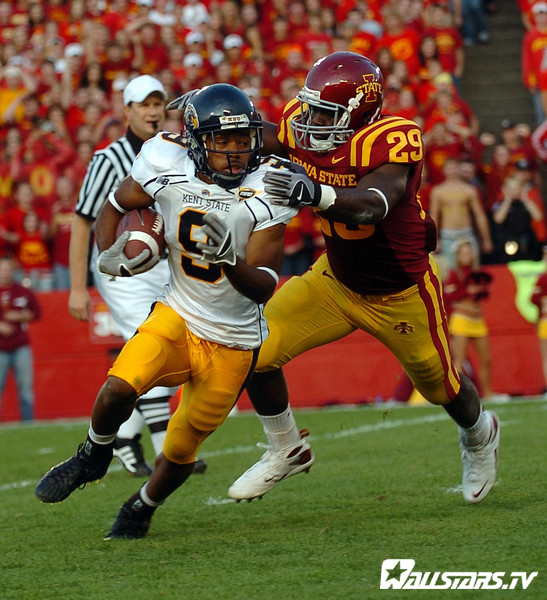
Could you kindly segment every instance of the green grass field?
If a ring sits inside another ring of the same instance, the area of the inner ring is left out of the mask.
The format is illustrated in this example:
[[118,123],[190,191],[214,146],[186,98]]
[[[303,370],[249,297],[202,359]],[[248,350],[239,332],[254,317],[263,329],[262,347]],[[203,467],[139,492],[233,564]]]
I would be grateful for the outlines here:
[[[206,474],[194,476],[156,512],[148,538],[136,541],[102,541],[122,502],[142,484],[115,464],[101,482],[77,491],[61,505],[42,505],[34,496],[34,485],[49,467],[71,455],[85,436],[88,422],[0,426],[1,479],[0,484],[0,599],[5,600],[153,600],[157,599],[190,600],[360,600],[420,598],[543,599],[547,597],[545,426],[547,402],[521,400],[492,407],[502,419],[499,482],[482,505],[467,506],[458,492],[461,468],[456,428],[440,407],[373,408],[369,407],[297,412],[297,422],[310,430],[317,461],[310,472],[284,481],[260,501],[236,504],[225,496],[230,483],[262,454],[254,443],[263,440],[260,423],[251,413],[231,417],[206,443],[199,454],[209,462]],[[415,559],[414,572],[506,572],[505,583],[512,572],[540,572],[524,591],[520,585],[511,590],[379,590],[383,559]],[[147,456],[153,454],[146,438]]]

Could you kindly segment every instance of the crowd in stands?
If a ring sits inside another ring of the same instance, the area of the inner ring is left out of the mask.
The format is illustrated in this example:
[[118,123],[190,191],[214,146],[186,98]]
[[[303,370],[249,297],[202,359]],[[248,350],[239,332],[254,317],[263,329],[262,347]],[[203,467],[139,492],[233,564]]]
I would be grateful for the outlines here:
[[[146,73],[159,77],[171,98],[211,82],[227,82],[238,86],[253,98],[264,119],[277,122],[287,100],[294,98],[314,61],[333,51],[348,50],[367,55],[381,67],[387,84],[383,111],[414,119],[423,129],[426,154],[422,200],[427,210],[429,196],[445,181],[444,165],[447,158],[455,159],[461,179],[475,187],[492,233],[493,249],[484,253],[483,262],[504,262],[521,258],[541,258],[541,247],[547,239],[539,167],[541,161],[531,142],[532,131],[527,125],[504,120],[498,133],[481,133],[479,121],[460,91],[465,65],[464,47],[489,42],[485,12],[496,9],[496,4],[458,0],[241,0],[47,0],[0,1],[0,254],[17,257],[20,277],[39,291],[67,288],[70,224],[76,197],[92,153],[122,135],[125,129],[122,92],[129,78]],[[314,215],[303,210],[287,229],[285,274],[300,273],[323,248]],[[547,3],[520,1],[524,26],[535,33],[547,8]],[[175,111],[168,115],[168,130],[180,131],[180,115]],[[538,81],[526,75],[539,103],[543,96]]]

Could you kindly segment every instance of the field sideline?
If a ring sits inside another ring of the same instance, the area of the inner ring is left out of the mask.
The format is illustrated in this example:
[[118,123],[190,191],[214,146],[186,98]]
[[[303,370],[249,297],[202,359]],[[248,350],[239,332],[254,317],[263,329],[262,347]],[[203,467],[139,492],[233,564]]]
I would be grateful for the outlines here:
[[[158,599],[225,600],[362,600],[419,598],[544,599],[547,591],[545,436],[546,401],[534,397],[492,406],[502,420],[499,479],[490,496],[481,505],[467,506],[459,493],[461,470],[456,427],[441,409],[434,407],[345,407],[297,412],[297,423],[308,429],[317,460],[309,474],[296,476],[280,484],[261,501],[237,504],[225,496],[230,483],[262,454],[255,442],[264,441],[260,424],[253,414],[242,413],[230,418],[206,443],[199,455],[209,462],[206,474],[194,476],[156,512],[148,538],[137,541],[102,541],[121,503],[144,482],[130,476],[114,463],[104,480],[72,495],[62,504],[51,506],[36,501],[33,486],[49,467],[72,454],[86,433],[88,420],[0,426],[0,454],[2,461],[0,488],[2,600],[43,600],[84,598],[88,600],[153,600]],[[388,559],[414,559],[413,572],[498,572],[507,588],[487,590],[380,590],[382,563]],[[538,573],[524,590],[520,582],[510,590],[511,573]],[[145,438],[146,455],[152,457],[151,445]]]

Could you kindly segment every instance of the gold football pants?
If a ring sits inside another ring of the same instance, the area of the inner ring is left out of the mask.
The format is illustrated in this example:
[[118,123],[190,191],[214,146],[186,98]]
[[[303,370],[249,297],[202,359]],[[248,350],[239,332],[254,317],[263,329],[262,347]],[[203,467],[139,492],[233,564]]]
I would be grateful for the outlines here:
[[[430,258],[430,267],[419,283],[399,293],[384,295],[361,295],[353,292],[337,281],[324,253],[303,276],[291,277],[266,304],[264,313],[271,333],[261,348],[256,370],[262,372],[281,367],[303,352],[346,336],[359,328],[380,341],[394,354],[420,393],[432,404],[445,404],[454,399],[460,389],[460,379],[449,354],[449,339],[447,318],[442,300],[442,287],[434,259]],[[365,369],[368,357],[362,356],[362,362]]]
[[199,338],[189,331],[183,318],[172,309],[158,302],[149,316],[139,328],[136,334],[125,345],[108,374],[124,380],[134,388],[139,396],[155,386],[161,385],[170,387],[184,384],[178,407],[169,422],[163,452],[170,461],[181,464],[193,462],[200,446],[207,437],[221,425],[235,404],[254,367],[257,351],[235,349]]

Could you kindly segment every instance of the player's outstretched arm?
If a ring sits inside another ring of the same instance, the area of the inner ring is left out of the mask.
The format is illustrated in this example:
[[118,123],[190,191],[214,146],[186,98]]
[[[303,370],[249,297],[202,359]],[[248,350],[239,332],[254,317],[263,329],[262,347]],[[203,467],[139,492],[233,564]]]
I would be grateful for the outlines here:
[[286,148],[279,142],[277,135],[277,124],[267,121],[263,121],[263,144],[261,152],[264,157],[271,154],[276,156],[288,158],[288,154]]
[[389,163],[382,165],[362,178],[355,188],[336,188],[314,182],[303,172],[282,171],[266,174],[264,179],[266,191],[272,195],[275,203],[294,207],[311,206],[330,215],[340,222],[351,224],[376,224],[386,217],[390,209],[397,204],[403,195],[406,188],[409,166]]

